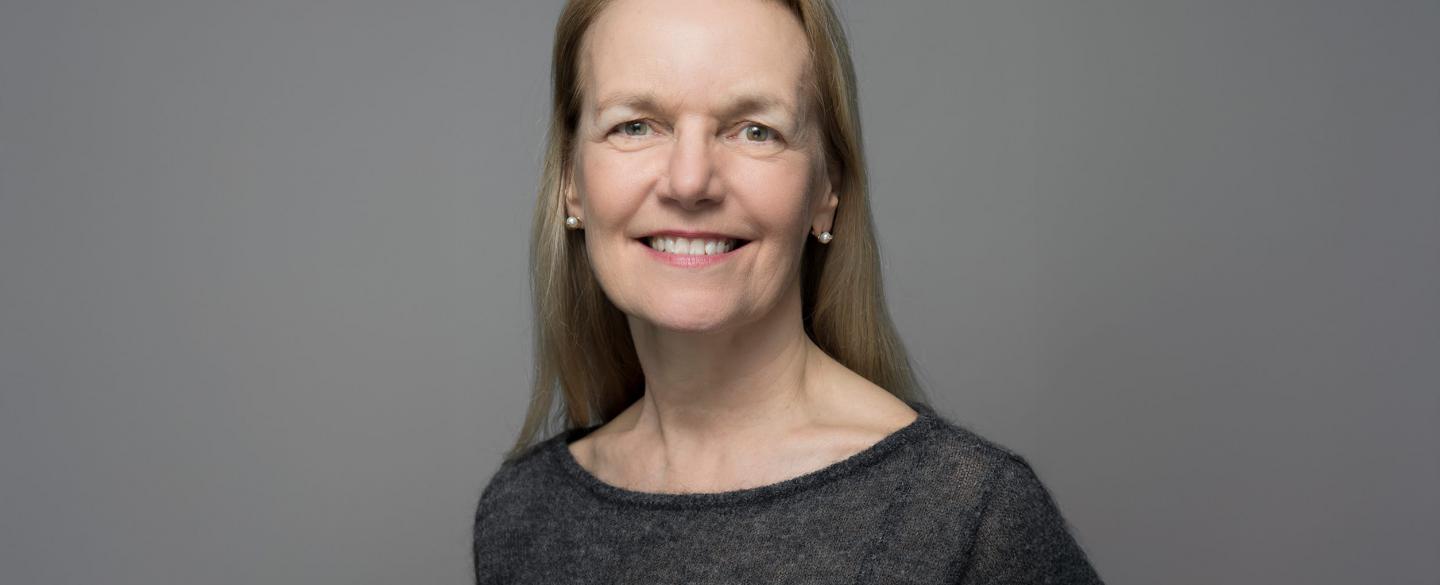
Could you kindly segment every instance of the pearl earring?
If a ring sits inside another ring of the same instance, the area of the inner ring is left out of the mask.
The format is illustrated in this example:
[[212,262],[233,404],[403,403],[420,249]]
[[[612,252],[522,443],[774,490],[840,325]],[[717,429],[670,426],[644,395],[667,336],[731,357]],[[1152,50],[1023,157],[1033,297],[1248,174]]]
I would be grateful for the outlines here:
[[833,235],[828,231],[822,231],[818,236],[818,240],[823,244],[828,244],[833,239]]
[[573,216],[567,216],[564,223],[567,228],[573,230],[579,228],[581,223],[577,217]]

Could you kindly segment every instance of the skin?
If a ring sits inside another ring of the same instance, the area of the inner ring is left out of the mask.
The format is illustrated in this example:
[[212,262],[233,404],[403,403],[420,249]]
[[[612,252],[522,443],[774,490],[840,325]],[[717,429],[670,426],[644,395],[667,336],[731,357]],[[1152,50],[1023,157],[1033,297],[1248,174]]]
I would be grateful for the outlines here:
[[[806,238],[830,228],[838,202],[837,177],[825,159],[819,128],[804,85],[809,66],[804,33],[797,19],[779,4],[759,0],[619,0],[606,8],[586,35],[581,58],[582,107],[565,199],[568,214],[581,218],[592,266],[608,298],[627,315],[646,381],[645,395],[612,421],[569,447],[578,462],[604,482],[633,490],[666,493],[728,491],[778,482],[824,467],[864,449],[915,419],[915,410],[824,354],[803,332],[799,278],[801,253]],[[751,240],[723,263],[701,269],[682,269],[656,261],[637,238],[664,229],[716,232]]]

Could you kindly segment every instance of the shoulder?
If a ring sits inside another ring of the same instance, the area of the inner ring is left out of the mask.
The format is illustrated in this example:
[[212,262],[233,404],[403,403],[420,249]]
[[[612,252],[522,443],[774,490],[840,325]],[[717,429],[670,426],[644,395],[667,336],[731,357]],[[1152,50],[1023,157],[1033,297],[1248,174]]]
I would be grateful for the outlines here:
[[934,490],[947,500],[960,505],[963,509],[976,510],[985,507],[989,501],[1002,494],[1023,498],[1049,498],[1047,493],[1029,461],[1016,451],[932,410],[930,423],[920,442],[916,478],[927,483],[922,489]]
[[943,465],[958,467],[965,471],[983,470],[1026,462],[1021,455],[1002,444],[978,433],[970,428],[934,410],[932,406],[924,405],[930,422],[922,438],[928,457]]
[[927,451],[921,459],[928,459],[937,499],[926,502],[949,512],[947,526],[962,553],[950,567],[951,583],[1035,582],[1101,583],[1076,535],[1049,490],[1025,457],[960,425],[943,420],[933,428]]
[[562,430],[530,446],[518,455],[504,459],[490,477],[480,494],[475,517],[477,524],[498,509],[502,509],[517,502],[532,499],[527,497],[549,485],[555,485],[553,480],[559,471],[554,461],[554,450],[564,448],[564,442],[574,430]]

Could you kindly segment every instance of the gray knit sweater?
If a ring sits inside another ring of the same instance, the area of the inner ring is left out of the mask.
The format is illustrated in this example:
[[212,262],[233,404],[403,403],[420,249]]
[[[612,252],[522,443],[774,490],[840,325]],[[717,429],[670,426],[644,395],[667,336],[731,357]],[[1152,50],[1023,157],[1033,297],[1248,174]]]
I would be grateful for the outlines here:
[[1088,584],[1101,582],[1050,495],[1024,458],[947,420],[923,403],[910,402],[920,418],[857,454],[805,475],[760,487],[717,493],[668,494],[633,491],[602,482],[577,463],[566,446],[597,427],[560,432],[500,466],[481,494],[474,521],[474,571],[478,584],[727,584]]

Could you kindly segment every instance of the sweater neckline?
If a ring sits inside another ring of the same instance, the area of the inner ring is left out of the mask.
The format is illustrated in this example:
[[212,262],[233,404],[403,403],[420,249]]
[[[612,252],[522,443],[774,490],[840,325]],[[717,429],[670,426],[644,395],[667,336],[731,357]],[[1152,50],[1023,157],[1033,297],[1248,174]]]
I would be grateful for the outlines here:
[[689,509],[734,505],[759,501],[795,493],[830,482],[871,465],[902,445],[912,442],[937,420],[933,407],[921,402],[904,400],[919,415],[913,421],[889,434],[870,446],[846,458],[810,472],[777,482],[748,488],[718,492],[673,493],[637,491],[610,484],[602,480],[580,465],[568,448],[570,444],[598,428],[601,424],[566,430],[549,443],[549,454],[567,475],[599,498],[619,503],[652,508]]

